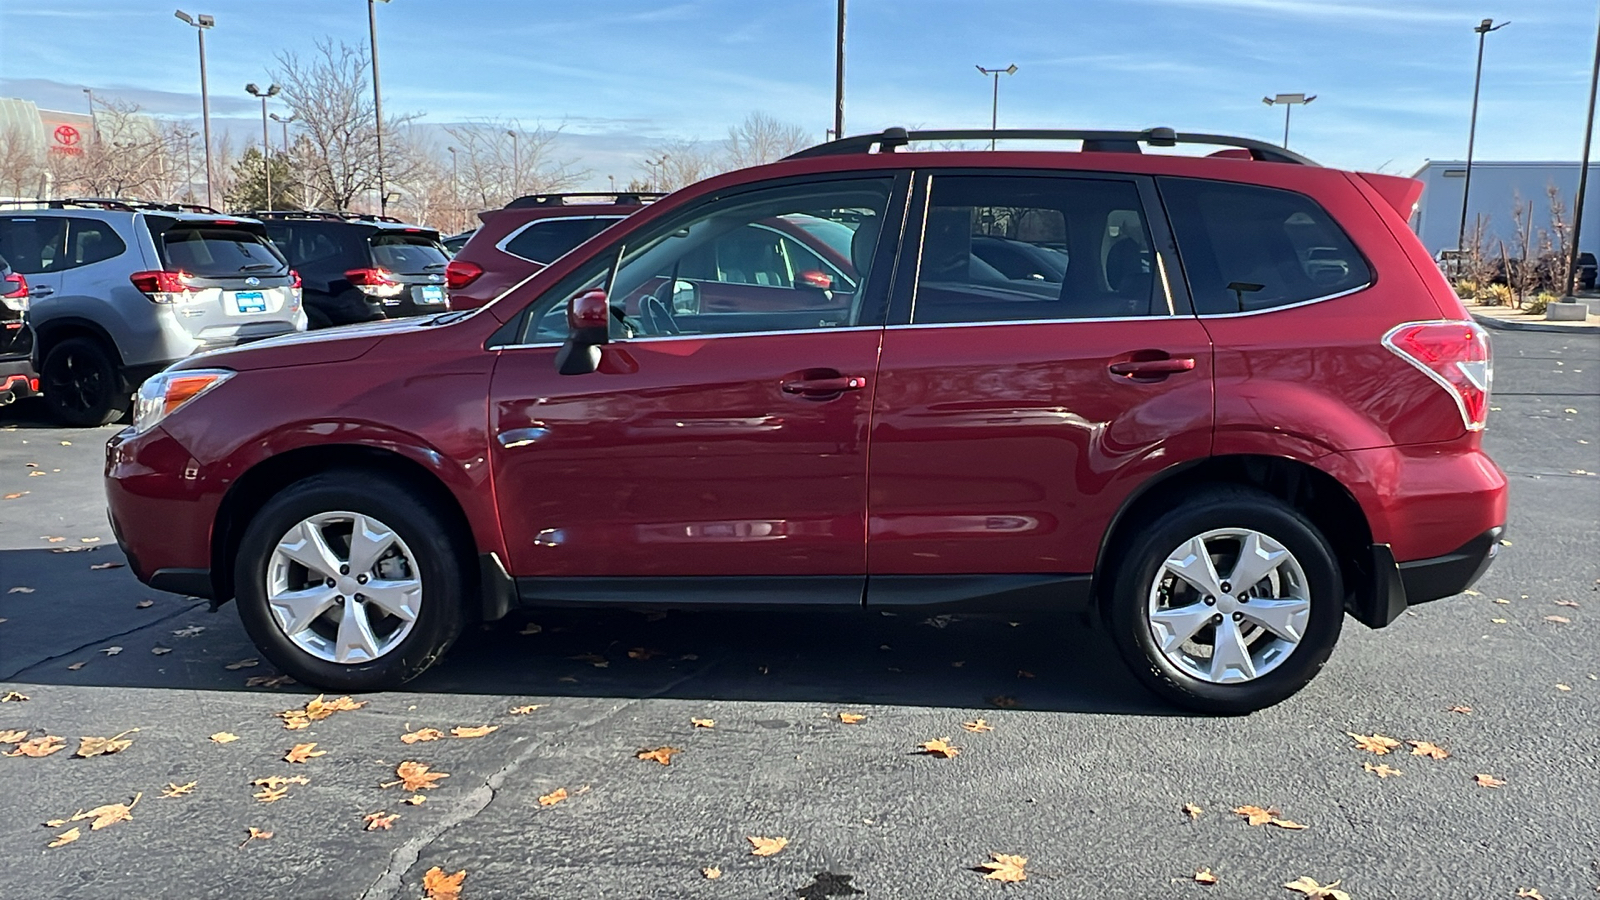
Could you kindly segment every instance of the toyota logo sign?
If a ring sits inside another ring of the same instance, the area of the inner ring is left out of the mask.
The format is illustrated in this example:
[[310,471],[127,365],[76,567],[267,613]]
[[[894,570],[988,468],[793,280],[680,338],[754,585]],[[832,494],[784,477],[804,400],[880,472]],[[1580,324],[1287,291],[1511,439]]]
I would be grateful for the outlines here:
[[56,142],[61,145],[68,147],[76,146],[81,141],[81,135],[77,128],[66,124],[58,126],[54,131],[54,137]]

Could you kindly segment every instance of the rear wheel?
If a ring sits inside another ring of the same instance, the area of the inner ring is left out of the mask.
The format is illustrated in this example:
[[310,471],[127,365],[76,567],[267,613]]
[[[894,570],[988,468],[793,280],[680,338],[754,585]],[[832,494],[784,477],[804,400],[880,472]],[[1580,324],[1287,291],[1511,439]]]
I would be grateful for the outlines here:
[[1272,496],[1251,489],[1228,487],[1193,493],[1173,510],[1146,522],[1119,556],[1108,613],[1116,645],[1133,672],[1153,690],[1179,705],[1208,713],[1243,714],[1278,703],[1307,685],[1330,656],[1343,624],[1343,589],[1339,571],[1326,540],[1305,517]]
[[390,479],[342,469],[306,479],[276,495],[255,515],[241,540],[235,585],[242,621],[261,652],[283,671],[304,683],[333,690],[364,691],[393,688],[419,675],[442,655],[459,633],[469,589],[470,555],[442,509]]
[[131,398],[123,391],[115,362],[103,345],[91,338],[78,337],[65,340],[53,347],[45,358],[41,379],[46,401],[54,417],[63,424],[76,427],[96,427],[116,421],[131,405]]

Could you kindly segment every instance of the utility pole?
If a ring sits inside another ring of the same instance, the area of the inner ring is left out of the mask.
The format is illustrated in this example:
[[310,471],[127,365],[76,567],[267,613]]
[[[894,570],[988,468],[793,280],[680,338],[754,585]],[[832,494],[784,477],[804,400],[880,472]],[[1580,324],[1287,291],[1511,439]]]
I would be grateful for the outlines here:
[[281,91],[281,87],[272,83],[267,90],[262,91],[254,83],[250,83],[245,86],[246,92],[260,99],[262,112],[262,156],[265,184],[266,211],[272,211],[271,171],[267,103],[268,98],[276,95]]
[[213,188],[213,162],[211,148],[211,133],[209,119],[209,102],[204,34],[207,30],[214,27],[215,21],[213,16],[202,14],[193,16],[181,10],[176,10],[175,17],[197,29],[198,37],[201,84],[206,184],[206,206],[214,207],[212,192]]
[[1598,29],[1594,64],[1592,69],[1588,111],[1584,136],[1579,185],[1577,191],[1570,251],[1569,267],[1564,299],[1572,299],[1575,291],[1579,256],[1579,244],[1585,199],[1596,103],[1596,90],[1600,83],[1600,31]]
[[1459,266],[1460,253],[1464,250],[1464,242],[1472,173],[1476,120],[1478,109],[1485,39],[1486,34],[1498,30],[1511,23],[1505,22],[1497,26],[1493,25],[1493,20],[1486,18],[1474,30],[1479,37],[1470,124],[1461,216],[1458,234],[1457,261]]
[[375,7],[376,2],[389,2],[389,0],[368,0],[369,14],[369,29],[375,113],[375,124],[378,186],[380,215],[386,214],[388,199],[385,180],[385,164],[383,147],[380,74],[376,30]]
[[843,138],[844,106],[845,53],[846,0],[838,0],[837,9],[835,107],[833,131],[835,139]]
[[[985,76],[993,76],[994,82],[991,121],[991,131],[997,130],[998,86],[1000,74],[1012,75],[1019,69],[1014,63],[1003,69],[989,69],[980,65],[975,67]],[[996,149],[996,140],[991,136],[991,150]]]

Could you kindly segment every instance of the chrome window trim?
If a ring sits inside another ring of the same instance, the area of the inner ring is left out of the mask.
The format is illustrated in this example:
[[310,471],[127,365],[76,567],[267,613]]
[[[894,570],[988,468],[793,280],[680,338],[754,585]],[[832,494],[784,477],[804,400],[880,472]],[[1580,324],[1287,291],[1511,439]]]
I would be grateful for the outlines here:
[[1262,315],[1306,306],[1331,300],[1354,294],[1372,287],[1375,282],[1369,281],[1359,286],[1330,294],[1324,295],[1293,303],[1264,309],[1225,313],[1200,313],[1199,318],[1206,319],[1235,318]]
[[590,220],[603,220],[619,221],[627,217],[622,215],[597,214],[578,216],[552,216],[532,220],[518,227],[504,237],[494,245],[495,249],[509,256],[526,261],[548,266],[554,261],[544,261],[522,256],[508,250],[507,245],[514,239],[526,231],[540,224],[557,221]]
[[890,330],[987,327],[1022,325],[1071,324],[1106,322],[1124,322],[1167,321],[1180,317],[1161,315],[1143,315],[1139,316],[1062,318],[942,323],[914,323],[886,326]]
[[[846,332],[881,331],[885,327],[880,325],[865,326],[821,327],[817,328],[702,334],[660,335],[639,336],[609,341],[605,346],[690,340],[709,340],[713,339],[806,334],[832,334]],[[500,345],[492,349],[499,350],[562,346],[562,341]]]

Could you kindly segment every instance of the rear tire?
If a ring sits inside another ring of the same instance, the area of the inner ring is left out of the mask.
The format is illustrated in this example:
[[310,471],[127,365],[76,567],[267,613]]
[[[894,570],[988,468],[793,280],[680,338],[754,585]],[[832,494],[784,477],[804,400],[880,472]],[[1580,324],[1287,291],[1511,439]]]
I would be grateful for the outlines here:
[[[1340,572],[1327,541],[1302,514],[1270,495],[1250,488],[1222,486],[1196,491],[1136,527],[1116,558],[1113,587],[1106,601],[1106,618],[1118,650],[1136,677],[1158,694],[1180,706],[1210,714],[1243,714],[1279,703],[1308,684],[1330,656],[1342,628],[1344,594]],[[1195,583],[1215,582],[1212,590],[1201,590]],[[1249,583],[1231,584],[1233,576]]]
[[41,386],[52,415],[61,423],[73,427],[99,427],[118,420],[131,407],[131,398],[123,391],[115,360],[100,342],[86,337],[75,337],[63,341],[52,348],[44,361],[41,374]]
[[[355,692],[392,689],[418,676],[441,657],[459,634],[473,583],[470,545],[437,502],[413,492],[396,479],[349,470],[336,470],[305,479],[276,494],[253,518],[242,537],[235,572],[235,590],[243,625],[264,656],[297,681],[323,689]],[[358,523],[365,538],[356,538]]]

